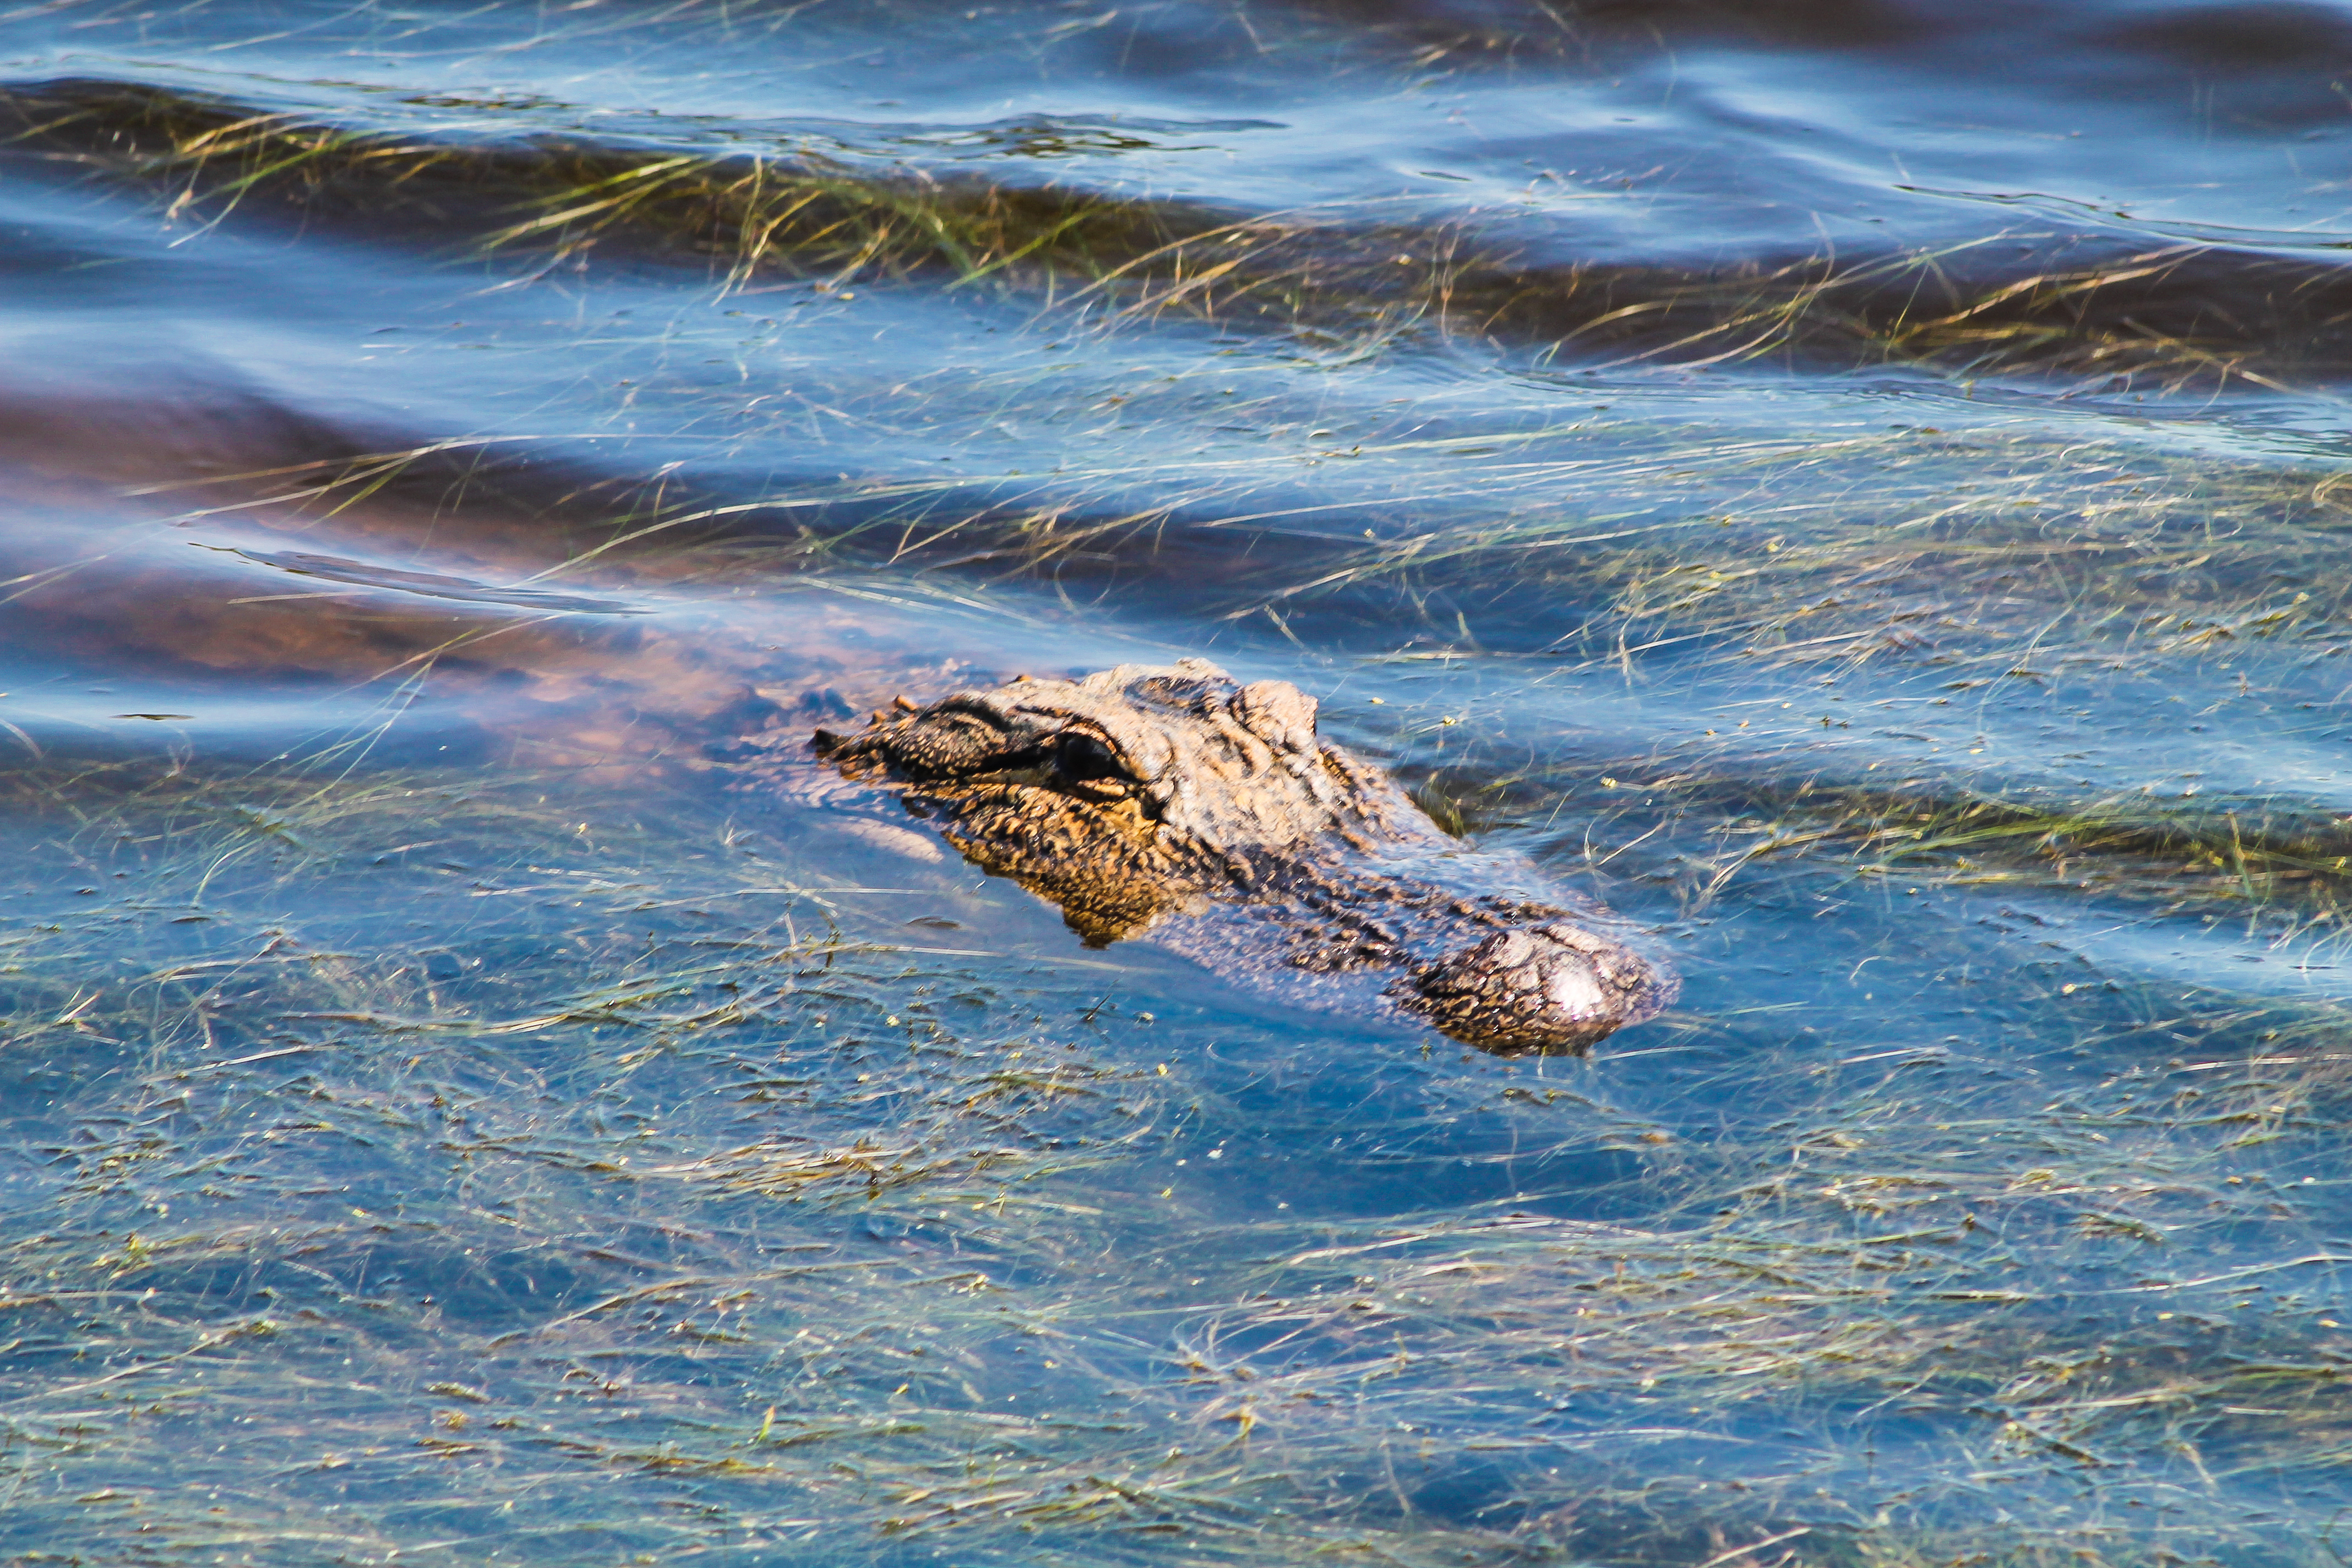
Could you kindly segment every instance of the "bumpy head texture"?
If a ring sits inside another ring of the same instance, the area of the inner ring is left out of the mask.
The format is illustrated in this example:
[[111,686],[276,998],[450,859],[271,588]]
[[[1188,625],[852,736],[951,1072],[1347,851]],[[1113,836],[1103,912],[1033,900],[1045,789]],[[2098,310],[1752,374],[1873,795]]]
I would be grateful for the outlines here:
[[1457,1039],[1497,1051],[1580,1052],[1626,1023],[1653,1015],[1661,1004],[1661,979],[1650,965],[1621,944],[1562,921],[1498,931],[1469,948],[1415,971],[1409,992],[1399,987],[1399,1002]]
[[892,784],[969,859],[1060,905],[1069,924],[1094,945],[1141,933],[1172,912],[1198,915],[1237,904],[1284,931],[1278,948],[1298,970],[1399,969],[1387,1001],[1468,1042],[1494,1050],[1580,1050],[1612,1029],[1653,1014],[1672,995],[1672,982],[1621,943],[1570,923],[1562,910],[1475,897],[1381,869],[1381,851],[1429,847],[1435,832],[1380,773],[1317,739],[1315,700],[1283,681],[1238,685],[1213,665],[1189,658],[1171,667],[1122,666],[1074,681],[1025,679],[884,715],[853,736],[817,732],[816,749],[850,776]]
[[910,808],[933,820],[967,858],[1059,903],[1074,928],[1097,943],[1133,934],[1169,909],[1192,908],[1221,883],[1247,879],[1258,854],[1300,854],[1327,833],[1360,840],[1368,826],[1362,770],[1315,739],[1315,701],[1281,681],[1239,687],[1205,661],[1185,660],[1171,668],[1121,666],[1076,681],[1020,679],[877,721],[847,739],[819,731],[817,748],[850,775],[901,782]]

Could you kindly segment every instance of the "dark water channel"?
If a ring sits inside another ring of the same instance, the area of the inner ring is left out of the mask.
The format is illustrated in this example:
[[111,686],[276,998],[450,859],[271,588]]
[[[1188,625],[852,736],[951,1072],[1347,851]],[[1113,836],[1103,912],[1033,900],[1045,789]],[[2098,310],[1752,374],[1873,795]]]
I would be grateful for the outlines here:
[[[0,1562],[816,1563],[2339,1564],[2352,1549],[2352,8],[2325,4],[1364,3],[121,5],[58,0],[0,14]],[[1318,696],[1326,735],[1392,769],[1441,823],[1648,927],[1684,973],[1681,1003],[1581,1058],[1486,1056],[1403,1024],[1298,1012],[1145,943],[1085,948],[1049,906],[944,854],[854,789],[778,790],[726,761],[736,736],[977,683],[1193,655]]]

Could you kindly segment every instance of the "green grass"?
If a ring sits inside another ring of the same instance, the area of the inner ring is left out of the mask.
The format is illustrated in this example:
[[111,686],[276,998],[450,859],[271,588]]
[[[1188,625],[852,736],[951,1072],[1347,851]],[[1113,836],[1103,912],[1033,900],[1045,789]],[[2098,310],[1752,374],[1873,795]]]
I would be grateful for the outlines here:
[[[1707,1561],[1809,1563],[2287,1562],[2352,1434],[2339,1388],[2352,1337],[2314,1326],[2330,1308],[2331,1132],[2346,1103],[2341,1010],[2087,988],[1998,1059],[1825,996],[1802,1029],[1731,1007],[1670,1016],[1614,1061],[1537,1066],[1391,1052],[1336,1103],[1340,1058],[1085,959],[1038,912],[1007,926],[961,912],[956,879],[842,882],[838,849],[675,797],[540,799],[532,781],[231,779],[129,770],[12,779],[19,910],[0,933],[9,1161],[0,1399],[14,1550],[88,1550],[131,1537],[178,1553],[662,1558],[767,1542],[873,1561],[934,1544],[971,1561]],[[1209,1173],[1297,1142],[1290,1122],[1338,1133],[1337,1194],[1381,1172],[1437,1184],[1427,1205],[1268,1208],[1257,1187],[1317,1197],[1304,1171]],[[1444,1195],[1465,1158],[1542,1190],[1601,1160],[1623,1222],[1543,1220],[1507,1199]],[[1881,985],[1933,983],[1898,955]]]
[[99,82],[20,88],[5,105],[19,151],[159,193],[168,220],[185,226],[290,220],[403,234],[499,259],[511,285],[609,258],[659,258],[703,271],[723,293],[768,289],[789,279],[835,291],[896,280],[1006,290],[1063,332],[1204,319],[1285,331],[1332,363],[1356,362],[1399,340],[1488,339],[1532,350],[1537,365],[1925,365],[1958,376],[2057,375],[2087,389],[2158,391],[2296,384],[2339,368],[2334,322],[2303,300],[2326,274],[2281,261],[2261,270],[2263,320],[2250,324],[2216,296],[2205,245],[2094,244],[2050,252],[2020,277],[2010,234],[1847,261],[1829,252],[1717,270],[1534,262],[1475,217],[1431,220],[1401,201],[1258,214],[977,178],[906,153],[804,139],[787,154],[604,142],[545,130],[544,105],[528,104],[505,138],[367,131],[143,87]]

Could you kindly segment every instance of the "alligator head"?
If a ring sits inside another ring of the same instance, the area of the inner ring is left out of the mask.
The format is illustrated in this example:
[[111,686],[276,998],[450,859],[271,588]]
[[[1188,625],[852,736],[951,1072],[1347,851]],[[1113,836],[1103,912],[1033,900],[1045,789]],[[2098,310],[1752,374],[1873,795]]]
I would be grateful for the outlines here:
[[1318,740],[1315,700],[1283,681],[1238,685],[1213,664],[1188,658],[1170,668],[1122,666],[1074,681],[1025,679],[882,715],[851,736],[818,731],[815,749],[850,777],[891,786],[971,861],[1054,902],[1089,945],[1145,935],[1243,981],[1275,981],[1416,1016],[1458,1039],[1493,1051],[1580,1051],[1615,1029],[1654,1015],[1675,994],[1672,976],[1591,925],[1598,915],[1492,889],[1526,873],[1456,847],[1379,771]]

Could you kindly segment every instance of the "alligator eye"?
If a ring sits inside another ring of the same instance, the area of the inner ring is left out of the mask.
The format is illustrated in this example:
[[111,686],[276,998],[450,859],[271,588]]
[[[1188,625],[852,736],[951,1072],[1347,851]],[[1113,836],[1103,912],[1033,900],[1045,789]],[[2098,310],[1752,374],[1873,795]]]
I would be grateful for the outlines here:
[[1058,771],[1066,778],[1078,781],[1096,780],[1124,780],[1127,774],[1116,752],[1096,737],[1081,733],[1071,733],[1061,737],[1055,759]]

